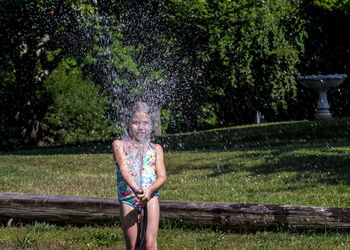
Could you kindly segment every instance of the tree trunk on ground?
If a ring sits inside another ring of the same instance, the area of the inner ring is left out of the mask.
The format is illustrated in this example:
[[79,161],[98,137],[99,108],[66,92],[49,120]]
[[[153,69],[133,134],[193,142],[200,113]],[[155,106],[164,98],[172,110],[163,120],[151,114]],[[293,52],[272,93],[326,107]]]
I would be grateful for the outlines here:
[[[186,202],[182,201],[160,200],[161,220],[172,219],[178,220],[184,224],[218,225],[232,229],[247,229],[252,230],[269,229],[273,229],[286,227],[292,229],[350,229],[350,208],[319,207],[305,206],[275,205],[251,204],[224,203],[212,202]],[[16,222],[20,221],[27,222],[43,222],[61,224],[114,224],[119,217],[119,203],[117,199],[88,197],[42,195],[13,193],[0,193],[0,221],[6,222],[12,219]]]

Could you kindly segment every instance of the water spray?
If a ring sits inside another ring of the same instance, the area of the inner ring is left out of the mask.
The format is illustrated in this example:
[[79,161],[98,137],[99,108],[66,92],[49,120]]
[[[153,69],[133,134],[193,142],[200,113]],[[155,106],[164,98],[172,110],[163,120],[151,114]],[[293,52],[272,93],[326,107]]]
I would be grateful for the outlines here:
[[[137,147],[133,149],[135,150],[130,150],[131,154],[131,160],[132,158],[131,166],[132,166],[131,170],[133,174],[136,185],[139,190],[142,190],[142,172],[144,156],[145,152],[144,145],[147,145],[146,142],[142,142],[140,147]],[[147,228],[147,216],[148,218],[147,209],[147,203],[144,203],[144,207],[143,212],[144,212],[143,225],[141,233],[141,237],[139,247],[141,250],[144,244]]]
[[[142,118],[135,118],[135,121],[133,117],[137,112],[141,112],[146,114],[150,114],[149,107],[144,103],[140,102],[136,102],[132,109],[129,110],[130,117],[126,120],[129,120],[129,127],[131,123],[133,128],[128,131],[128,129],[125,130],[126,139],[129,145],[127,146],[129,147],[128,151],[130,154],[130,169],[133,175],[135,183],[138,189],[143,191],[142,180],[142,172],[144,163],[150,142],[151,133],[152,129],[152,120],[151,116],[145,120],[142,120]],[[143,204],[143,217],[143,224],[141,232],[141,237],[139,245],[139,249],[142,249],[144,244],[147,228],[147,219],[148,215],[147,210],[147,204],[145,201]]]

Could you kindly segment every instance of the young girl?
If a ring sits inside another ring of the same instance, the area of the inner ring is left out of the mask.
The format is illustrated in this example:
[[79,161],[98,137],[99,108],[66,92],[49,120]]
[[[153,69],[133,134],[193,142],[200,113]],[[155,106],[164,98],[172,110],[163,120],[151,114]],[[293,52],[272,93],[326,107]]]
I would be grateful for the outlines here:
[[166,181],[166,174],[163,157],[163,150],[161,146],[150,142],[150,137],[153,125],[149,108],[144,102],[137,102],[129,110],[129,114],[126,119],[126,133],[124,140],[115,140],[113,143],[113,150],[114,156],[117,166],[117,175],[118,197],[121,205],[120,218],[126,242],[127,249],[136,249],[139,245],[141,229],[141,224],[144,207],[147,206],[147,228],[145,240],[146,249],[157,249],[157,239],[160,210],[159,212],[158,189],[162,187]]

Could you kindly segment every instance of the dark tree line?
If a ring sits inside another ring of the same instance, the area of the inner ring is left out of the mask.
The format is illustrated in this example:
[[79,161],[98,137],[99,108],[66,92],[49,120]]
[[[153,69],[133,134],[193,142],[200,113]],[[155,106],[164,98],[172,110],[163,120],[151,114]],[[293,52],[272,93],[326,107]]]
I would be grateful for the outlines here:
[[[83,126],[84,117],[75,123],[70,118],[57,127],[52,126],[69,114],[69,105],[64,105],[65,109],[51,108],[61,102],[53,100],[53,92],[64,91],[63,87],[45,87],[45,82],[62,81],[74,67],[78,72],[74,81],[98,86],[100,98],[107,98],[108,102],[95,100],[93,105],[104,105],[100,110],[82,109],[99,116],[91,119],[103,119],[108,124],[116,122],[123,107],[131,100],[144,98],[163,108],[164,129],[169,132],[186,131],[241,124],[254,123],[257,110],[264,114],[267,121],[298,119],[312,119],[314,94],[298,85],[294,78],[299,74],[349,73],[349,8],[345,1],[336,1],[333,5],[325,1],[254,1],[248,0],[228,1],[72,1],[5,0],[0,3],[0,134],[1,144],[22,143],[36,143],[53,134],[53,130],[72,130],[72,126],[78,127]],[[339,89],[330,91],[330,102],[340,107],[332,111],[338,116],[349,116],[348,85],[346,81]],[[96,91],[88,86],[71,91]],[[75,103],[79,95],[68,100]],[[75,132],[91,129],[87,126]],[[58,73],[50,78],[55,69]],[[106,112],[101,118],[101,109]]]

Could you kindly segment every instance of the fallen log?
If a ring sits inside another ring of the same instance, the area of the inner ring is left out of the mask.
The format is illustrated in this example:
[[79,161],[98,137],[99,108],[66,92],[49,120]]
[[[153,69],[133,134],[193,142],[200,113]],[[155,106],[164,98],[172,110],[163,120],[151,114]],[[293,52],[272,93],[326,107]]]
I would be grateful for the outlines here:
[[[182,201],[160,200],[161,220],[171,219],[175,219],[180,221],[185,224],[219,225],[235,229],[242,229],[273,228],[288,227],[294,229],[350,229],[350,208],[321,207],[301,206],[279,205],[245,204],[213,202],[190,202]],[[119,203],[117,199],[107,198],[67,196],[61,196],[0,192],[0,222],[6,222],[11,219],[18,222],[43,222],[59,224],[74,224],[78,225],[91,224],[114,224],[119,218]]]

